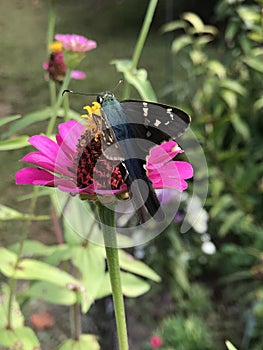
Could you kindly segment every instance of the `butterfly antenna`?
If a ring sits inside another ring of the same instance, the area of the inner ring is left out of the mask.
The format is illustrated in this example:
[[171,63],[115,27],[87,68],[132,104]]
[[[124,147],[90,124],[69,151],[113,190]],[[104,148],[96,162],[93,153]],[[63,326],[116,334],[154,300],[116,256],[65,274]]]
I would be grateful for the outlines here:
[[79,92],[75,92],[71,90],[66,89],[66,91],[65,89],[62,93],[62,97],[65,93],[77,94],[78,95],[93,96],[97,96],[97,94],[95,93],[87,93]]
[[112,90],[113,93],[119,86],[119,85],[124,83],[124,79],[120,79],[116,85]]

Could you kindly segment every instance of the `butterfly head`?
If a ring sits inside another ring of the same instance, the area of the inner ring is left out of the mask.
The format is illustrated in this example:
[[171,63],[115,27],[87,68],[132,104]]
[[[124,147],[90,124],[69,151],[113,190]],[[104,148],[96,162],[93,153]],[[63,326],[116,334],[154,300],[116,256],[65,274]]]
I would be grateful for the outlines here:
[[104,92],[103,92],[99,94],[98,94],[97,98],[97,102],[101,104],[102,105],[104,105],[112,103],[114,100],[115,102],[115,97],[113,93],[110,91],[106,91]]

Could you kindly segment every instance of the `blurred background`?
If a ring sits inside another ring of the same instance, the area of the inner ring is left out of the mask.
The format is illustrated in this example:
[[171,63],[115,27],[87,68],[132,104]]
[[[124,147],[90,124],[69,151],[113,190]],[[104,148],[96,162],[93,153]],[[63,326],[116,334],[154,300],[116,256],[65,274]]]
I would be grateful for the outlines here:
[[[162,277],[162,283],[153,285],[151,291],[137,299],[127,299],[128,317],[132,350],[154,348],[150,341],[152,335],[159,334],[163,341],[163,349],[199,350],[210,349],[225,349],[225,339],[231,340],[239,350],[261,350],[263,346],[263,252],[263,229],[262,220],[263,198],[263,123],[262,119],[263,97],[263,34],[263,1],[221,0],[206,1],[180,0],[159,1],[152,25],[138,67],[145,68],[159,101],[182,108],[192,116],[192,128],[205,152],[209,171],[209,192],[200,221],[188,233],[180,234],[180,222],[175,222],[161,235],[146,246],[135,249],[135,253]],[[49,93],[42,63],[47,60],[46,37],[49,2],[41,0],[1,0],[0,37],[0,117],[19,114],[24,115],[49,105]],[[79,67],[88,77],[82,81],[72,81],[70,88],[77,91],[96,92],[112,89],[122,76],[111,62],[116,59],[131,58],[149,2],[140,0],[84,1],[57,0],[56,33],[76,33],[97,41],[98,48],[90,52]],[[1,204],[25,211],[25,204],[18,199],[28,193],[31,189],[14,185],[14,174],[20,167],[18,161],[26,153],[25,149],[1,152]],[[0,221],[1,245],[7,246],[18,241],[22,224],[18,221]],[[55,242],[51,222],[44,221],[32,224],[32,237],[49,245]],[[43,339],[43,349],[52,349],[56,344],[56,339],[63,339],[63,312],[56,319],[58,326],[56,331],[40,331],[38,335]],[[94,318],[103,322],[105,308],[109,308],[108,299],[97,303],[91,313]],[[72,108],[81,114],[86,98],[78,97],[70,100]],[[39,199],[37,210],[42,213],[51,213],[46,197]],[[46,121],[28,127],[26,134],[31,135],[45,127]],[[133,88],[130,97],[139,98],[139,93]],[[119,87],[116,96],[121,99],[123,87]],[[201,182],[203,174],[200,168],[196,176]],[[197,17],[183,17],[186,12],[194,13]],[[0,130],[8,132],[8,126]],[[187,205],[186,199],[182,216]]]

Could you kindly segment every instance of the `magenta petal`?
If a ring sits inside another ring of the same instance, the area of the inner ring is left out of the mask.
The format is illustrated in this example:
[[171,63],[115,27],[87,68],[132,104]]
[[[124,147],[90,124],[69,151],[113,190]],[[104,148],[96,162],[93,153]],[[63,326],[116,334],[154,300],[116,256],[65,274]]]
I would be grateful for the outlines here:
[[48,70],[49,66],[49,62],[43,62],[42,66],[44,70]]
[[32,152],[23,157],[21,161],[28,162],[44,168],[49,170],[54,171],[54,162],[52,161],[44,155],[38,152]]
[[176,142],[171,140],[162,144],[151,149],[150,152],[149,156],[147,160],[147,169],[161,167],[166,163],[172,160],[177,154],[185,152],[178,146]]
[[86,74],[82,71],[77,70],[73,70],[71,73],[71,78],[78,80],[82,80],[86,78]]
[[24,185],[28,184],[37,185],[52,186],[52,184],[54,180],[54,175],[44,170],[36,168],[23,168],[17,172],[15,176],[16,182],[16,184],[20,184]]
[[72,120],[66,122],[65,123],[59,124],[58,128],[59,130],[59,135],[57,135],[57,141],[59,145],[63,148],[64,152],[68,153],[75,154],[76,150],[76,147],[80,136],[83,132],[84,130],[84,126],[80,123],[76,121]]
[[193,168],[189,163],[185,162],[177,161],[179,162],[170,162],[165,165],[161,168],[158,168],[148,171],[148,176],[152,181],[155,188],[172,188],[177,190],[181,192],[181,191],[185,190],[188,186],[185,180],[193,176]]
[[59,147],[56,142],[55,142],[46,136],[42,135],[35,135],[31,137],[30,137],[28,141],[37,149],[47,157],[51,160],[55,161],[59,148]]

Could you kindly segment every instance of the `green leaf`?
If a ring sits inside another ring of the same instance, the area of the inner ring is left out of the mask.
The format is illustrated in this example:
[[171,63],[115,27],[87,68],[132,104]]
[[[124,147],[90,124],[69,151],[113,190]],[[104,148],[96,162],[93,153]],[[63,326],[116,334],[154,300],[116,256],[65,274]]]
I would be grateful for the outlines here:
[[1,119],[0,122],[0,127],[8,123],[18,119],[21,118],[21,115],[15,115],[13,116],[9,116]]
[[0,344],[4,346],[8,347],[8,349],[35,350],[40,350],[40,345],[38,340],[35,334],[31,328],[27,327],[23,327],[19,328],[15,328],[14,330],[1,329],[0,332]]
[[232,91],[225,89],[224,88],[221,92],[221,94],[222,98],[230,109],[235,109],[237,106],[237,94]]
[[99,344],[97,340],[96,336],[88,334],[81,334],[79,340],[69,339],[64,342],[58,349],[59,350],[99,350],[100,348]]
[[230,341],[226,340],[225,343],[227,347],[228,350],[237,350],[237,349]]
[[[11,135],[16,133],[22,129],[23,129],[35,123],[47,120],[48,119],[52,116],[52,108],[48,107],[41,110],[35,111],[28,114],[24,116],[18,120],[14,122],[6,133],[4,133],[3,138],[5,138]],[[68,117],[71,119],[75,119],[79,120],[79,113],[75,112],[75,111],[70,109],[68,112]],[[58,113],[58,117],[63,117],[64,115],[64,109],[59,109]]]
[[136,89],[139,93],[142,99],[155,102],[157,101],[157,98],[155,93],[152,87],[150,82],[147,77],[147,71],[144,69],[135,69],[131,70],[132,61],[128,60],[115,60],[110,63],[115,64],[117,71],[123,73],[125,78],[127,82],[136,88]]
[[[10,291],[9,286],[5,284],[1,284],[0,287],[0,329],[5,328],[7,325],[8,302]],[[11,310],[12,314],[11,316],[12,322],[12,327],[15,328],[23,327],[24,323],[24,318],[22,313],[21,313],[19,305],[15,299],[13,299],[12,304]],[[0,344],[1,342],[1,336],[0,338]]]
[[236,131],[237,132],[242,136],[245,141],[249,140],[250,138],[250,131],[248,126],[240,117],[237,113],[232,113],[230,119],[232,124]]
[[14,138],[2,141],[0,141],[0,151],[5,151],[18,149],[30,146],[30,145],[28,142],[28,140],[29,136],[25,135],[24,135]]
[[216,60],[210,60],[207,64],[208,69],[213,72],[221,79],[225,78],[226,74],[226,70],[223,64],[220,62]]
[[244,59],[244,61],[248,66],[257,71],[261,73],[263,73],[263,64],[262,60],[261,60],[258,58],[253,57],[249,57],[249,58]]
[[185,21],[179,20],[177,20],[166,24],[161,27],[161,32],[163,33],[173,31],[178,29],[182,29],[186,28],[186,24]]
[[259,99],[255,101],[254,106],[255,110],[259,110],[263,108],[263,97],[259,98]]
[[37,282],[30,286],[23,295],[32,298],[36,298],[47,301],[48,302],[60,305],[71,305],[76,303],[77,301],[77,297],[76,292],[72,291],[65,287],[60,286],[44,281],[46,282]]
[[239,6],[237,9],[238,14],[243,20],[246,24],[248,28],[254,27],[253,26],[255,23],[260,24],[261,19],[260,8],[258,7],[256,11],[255,8],[251,8],[251,6]]
[[172,44],[172,52],[177,53],[182,49],[187,46],[193,44],[193,39],[188,35],[181,35],[181,36],[174,40]]
[[4,248],[0,247],[0,269],[5,276],[9,277],[13,276],[17,279],[21,279],[38,280],[47,281],[53,283],[57,285],[70,287],[74,285],[79,288],[80,286],[79,282],[73,277],[64,271],[43,262],[31,259],[23,259],[19,264],[16,270],[14,270],[15,265],[17,260],[17,255]]
[[50,220],[50,216],[46,215],[42,215],[38,216],[24,214],[16,210],[6,206],[0,204],[0,221],[19,220],[28,220],[33,221]]
[[160,276],[157,275],[152,269],[142,262],[137,260],[131,255],[122,250],[119,250],[119,253],[120,267],[125,270],[150,279],[156,282],[160,282],[161,280]]
[[198,33],[202,33],[204,30],[204,24],[200,17],[194,13],[190,12],[187,12],[182,15],[182,17],[183,19],[191,23],[191,24],[195,29]]
[[226,216],[225,220],[221,226],[219,230],[219,234],[224,237],[227,233],[235,224],[240,223],[241,219],[245,216],[244,215],[243,211],[239,210],[236,210]]
[[[58,246],[48,246],[38,241],[32,240],[25,240],[23,246],[23,255],[30,256],[47,256],[51,254],[57,247]],[[16,253],[20,250],[19,249],[20,243],[15,243],[9,247],[10,250]]]
[[222,81],[220,85],[223,88],[225,88],[234,92],[242,96],[246,96],[247,90],[237,81],[232,80],[228,79],[226,79]]
[[83,293],[82,298],[82,311],[87,313],[87,311],[96,298],[99,291],[103,282],[105,275],[105,255],[104,248],[88,243],[84,246],[75,247],[71,248],[72,255],[71,256],[71,260],[74,266],[78,268],[81,273],[81,281],[82,285],[86,287],[86,297]]
[[[121,272],[122,290],[123,294],[127,297],[133,297],[135,298],[145,293],[150,290],[150,286],[148,283],[132,274],[124,272]],[[106,273],[103,282],[97,295],[98,300],[99,299],[111,294],[111,286],[110,282],[109,273]]]
[[215,203],[210,211],[210,216],[211,218],[215,218],[216,216],[220,214],[221,211],[225,211],[225,210],[233,205],[233,200],[231,196],[227,194],[225,195],[224,195],[219,198],[217,198],[216,203]]

